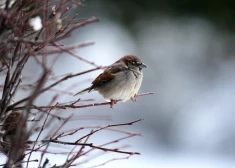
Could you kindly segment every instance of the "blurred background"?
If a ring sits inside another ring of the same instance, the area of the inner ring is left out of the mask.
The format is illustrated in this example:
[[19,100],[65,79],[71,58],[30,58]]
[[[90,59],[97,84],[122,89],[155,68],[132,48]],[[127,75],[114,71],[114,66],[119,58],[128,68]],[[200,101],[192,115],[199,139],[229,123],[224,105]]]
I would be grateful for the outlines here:
[[[144,71],[144,78],[140,93],[154,91],[154,95],[138,98],[136,103],[129,101],[125,104],[119,103],[114,110],[109,110],[105,107],[99,107],[100,111],[105,111],[111,114],[114,121],[123,121],[141,118],[145,120],[135,125],[134,129],[143,133],[143,137],[136,137],[130,140],[133,149],[141,152],[141,156],[136,156],[124,161],[112,162],[105,167],[132,167],[141,168],[145,167],[152,168],[158,167],[165,168],[230,168],[235,166],[234,156],[235,152],[235,132],[233,125],[235,121],[235,107],[234,103],[235,97],[235,60],[234,31],[235,1],[201,0],[155,0],[129,0],[125,1],[107,0],[87,0],[85,8],[78,12],[84,16],[91,15],[101,17],[101,22],[90,25],[78,36],[73,39],[85,40],[90,39],[96,42],[94,46],[84,49],[78,53],[98,63],[107,65],[113,62],[125,54],[136,54],[149,66]],[[97,110],[88,109],[90,114]],[[73,68],[79,69],[75,62]],[[91,74],[91,79],[97,75]],[[95,93],[91,93],[95,96],[100,97]],[[92,95],[83,95],[87,98]]]
[[[153,92],[156,94],[138,98],[136,102],[128,101],[124,103],[118,103],[113,110],[106,106],[81,109],[67,109],[68,113],[75,113],[81,115],[104,115],[112,117],[112,121],[74,121],[66,126],[70,127],[78,124],[93,124],[100,125],[104,124],[128,122],[138,119],[145,120],[125,129],[136,132],[140,132],[144,135],[126,140],[122,143],[132,145],[125,150],[141,152],[141,156],[134,156],[127,160],[117,161],[106,164],[104,168],[126,168],[130,167],[139,168],[190,168],[230,168],[235,166],[234,158],[235,154],[235,130],[233,125],[235,121],[235,107],[234,103],[235,97],[235,48],[234,44],[235,12],[234,7],[235,1],[227,0],[222,1],[216,0],[178,0],[125,0],[87,0],[83,2],[87,7],[77,9],[80,18],[86,18],[90,16],[96,16],[101,18],[100,22],[89,25],[74,32],[72,37],[61,43],[70,44],[88,41],[95,41],[95,45],[75,51],[79,55],[100,65],[109,65],[124,55],[131,54],[139,56],[144,63],[148,65],[148,69],[144,69],[144,78],[140,93]],[[74,73],[89,69],[93,66],[81,62],[77,59],[69,56],[63,56],[57,62],[53,68],[57,74]],[[56,88],[63,89],[76,82],[82,83],[73,90],[74,93],[88,86],[91,82],[102,71],[97,71],[65,82]],[[99,143],[118,136],[114,133],[103,132],[94,137],[95,142]],[[108,154],[95,159],[84,167],[87,167],[100,163],[117,156]],[[96,92],[79,96],[83,99],[95,98],[95,102],[103,102],[103,98]],[[35,61],[26,67],[25,76],[34,76],[36,72],[40,72],[34,67]],[[52,96],[48,91],[37,104],[44,104],[50,100]],[[64,95],[60,102],[74,100],[74,96]],[[54,159],[50,159],[50,164],[59,163],[61,159],[53,155]]]

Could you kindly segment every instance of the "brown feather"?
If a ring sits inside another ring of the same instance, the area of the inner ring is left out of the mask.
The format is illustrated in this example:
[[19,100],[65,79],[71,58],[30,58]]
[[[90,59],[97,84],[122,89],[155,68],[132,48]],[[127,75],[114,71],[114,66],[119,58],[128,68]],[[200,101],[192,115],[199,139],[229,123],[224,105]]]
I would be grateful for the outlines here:
[[97,88],[95,87],[99,87],[110,81],[114,79],[116,73],[120,72],[121,70],[120,68],[116,67],[111,67],[113,68],[109,68],[107,69],[95,79],[92,83],[91,90]]

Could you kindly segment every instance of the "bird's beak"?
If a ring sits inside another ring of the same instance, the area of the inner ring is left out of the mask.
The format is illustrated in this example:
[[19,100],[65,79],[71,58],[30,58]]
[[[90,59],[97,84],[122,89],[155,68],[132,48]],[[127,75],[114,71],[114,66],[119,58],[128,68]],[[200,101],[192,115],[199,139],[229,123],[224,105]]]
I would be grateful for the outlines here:
[[138,66],[141,68],[148,68],[146,67],[148,66],[143,63]]

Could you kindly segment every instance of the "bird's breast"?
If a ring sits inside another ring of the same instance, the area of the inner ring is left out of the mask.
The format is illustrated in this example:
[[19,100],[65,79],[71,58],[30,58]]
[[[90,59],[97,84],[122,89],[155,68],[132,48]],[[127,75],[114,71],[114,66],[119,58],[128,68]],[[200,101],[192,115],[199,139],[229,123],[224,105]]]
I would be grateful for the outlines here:
[[[119,100],[124,102],[126,101],[135,95],[138,91],[142,82],[143,75],[142,74],[142,73],[135,74],[131,71],[129,70],[116,74],[114,78],[114,79],[107,83],[105,86],[101,87],[98,89],[100,94],[108,101],[113,100]],[[137,74],[137,78],[136,76]]]

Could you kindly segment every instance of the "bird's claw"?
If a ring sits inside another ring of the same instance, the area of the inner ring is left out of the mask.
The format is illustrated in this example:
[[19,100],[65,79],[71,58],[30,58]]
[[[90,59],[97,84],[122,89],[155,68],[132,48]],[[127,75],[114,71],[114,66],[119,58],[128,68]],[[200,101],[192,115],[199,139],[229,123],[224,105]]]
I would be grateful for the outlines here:
[[114,109],[113,108],[114,104],[118,103],[117,102],[117,100],[111,100],[110,104],[110,108]]
[[132,97],[131,98],[131,99],[134,103],[137,99],[137,94],[136,94]]

